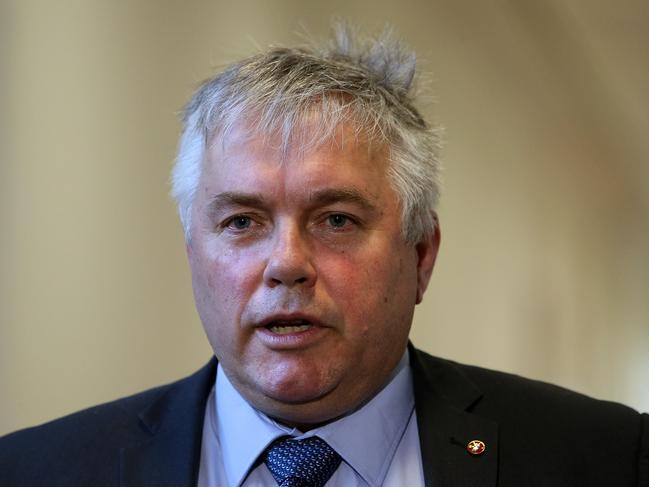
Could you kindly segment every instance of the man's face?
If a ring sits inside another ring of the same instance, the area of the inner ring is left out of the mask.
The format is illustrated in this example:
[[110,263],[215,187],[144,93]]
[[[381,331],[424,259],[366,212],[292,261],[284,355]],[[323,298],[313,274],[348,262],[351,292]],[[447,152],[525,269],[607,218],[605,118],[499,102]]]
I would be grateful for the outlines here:
[[213,349],[229,379],[248,402],[265,413],[288,424],[306,428],[332,419],[355,408],[381,388],[404,352],[416,302],[420,300],[431,273],[439,241],[438,234],[418,244],[407,244],[402,237],[399,202],[386,174],[387,164],[385,148],[372,148],[357,139],[351,129],[340,126],[337,139],[299,157],[290,155],[282,160],[275,143],[265,144],[263,138],[244,137],[245,128],[240,127],[223,140],[217,140],[208,150],[193,209],[191,239],[187,247],[197,308]]

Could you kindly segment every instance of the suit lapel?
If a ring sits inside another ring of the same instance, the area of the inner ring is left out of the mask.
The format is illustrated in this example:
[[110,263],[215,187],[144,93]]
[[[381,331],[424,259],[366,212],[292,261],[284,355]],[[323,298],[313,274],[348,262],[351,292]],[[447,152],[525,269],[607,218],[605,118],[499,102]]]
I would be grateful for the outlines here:
[[120,453],[120,486],[131,487],[148,485],[182,487],[196,486],[200,459],[202,433],[205,405],[210,390],[214,383],[216,368],[216,360],[212,360],[206,367],[166,391],[139,414],[140,424],[145,434],[145,439],[122,449]]
[[[497,481],[498,451],[498,439],[497,424],[469,412],[469,408],[481,399],[481,391],[451,363],[431,357],[410,347],[410,352],[415,394],[416,409],[425,483],[427,487],[449,487],[453,486],[494,487]],[[468,442],[476,439],[481,440],[487,447],[482,455],[472,455],[467,450]]]

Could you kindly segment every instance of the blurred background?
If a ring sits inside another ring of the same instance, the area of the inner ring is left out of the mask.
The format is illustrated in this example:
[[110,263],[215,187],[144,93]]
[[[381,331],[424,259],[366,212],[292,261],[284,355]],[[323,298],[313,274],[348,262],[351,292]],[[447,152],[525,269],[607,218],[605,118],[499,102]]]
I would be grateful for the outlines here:
[[424,85],[423,113],[445,127],[445,193],[440,210],[443,243],[426,301],[418,307],[412,338],[419,347],[441,356],[552,382],[598,397],[649,410],[649,4],[644,0],[502,0],[490,1],[451,0],[205,1],[84,1],[4,0],[0,5],[1,104],[0,157],[0,434],[187,375],[207,361],[211,352],[194,309],[182,234],[168,191],[168,179],[180,126],[177,113],[199,82],[224,65],[272,44],[299,44],[305,31],[315,38],[327,38],[331,16],[347,17],[366,31],[378,32],[389,22],[418,54],[420,70],[432,74]]

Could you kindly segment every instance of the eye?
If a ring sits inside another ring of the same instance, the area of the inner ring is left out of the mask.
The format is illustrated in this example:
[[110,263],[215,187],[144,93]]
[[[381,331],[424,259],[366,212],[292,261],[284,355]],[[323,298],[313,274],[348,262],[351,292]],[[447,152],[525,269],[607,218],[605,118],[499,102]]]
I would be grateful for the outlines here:
[[342,228],[351,223],[353,223],[349,217],[343,214],[333,214],[328,216],[327,220],[330,225],[335,228]]
[[249,228],[252,224],[252,220],[250,217],[243,215],[238,215],[226,221],[224,226],[236,230],[244,230]]

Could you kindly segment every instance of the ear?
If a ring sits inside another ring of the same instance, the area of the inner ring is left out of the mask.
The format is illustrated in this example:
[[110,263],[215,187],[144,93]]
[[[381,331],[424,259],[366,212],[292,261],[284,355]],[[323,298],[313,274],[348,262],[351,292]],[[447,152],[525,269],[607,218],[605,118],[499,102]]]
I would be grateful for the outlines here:
[[416,244],[416,250],[418,258],[417,271],[417,288],[416,305],[422,301],[424,293],[428,285],[433,270],[440,244],[441,235],[440,231],[438,218],[436,214],[434,215],[435,225],[434,232],[430,235],[424,237],[421,241]]

